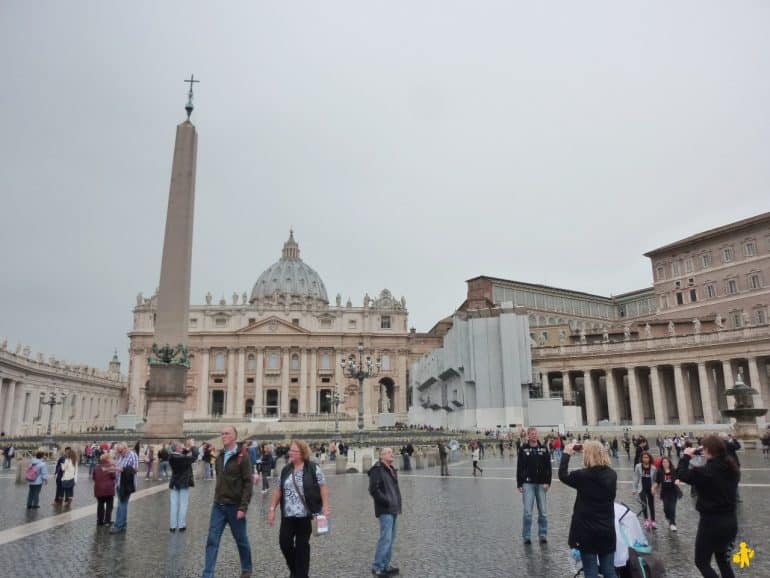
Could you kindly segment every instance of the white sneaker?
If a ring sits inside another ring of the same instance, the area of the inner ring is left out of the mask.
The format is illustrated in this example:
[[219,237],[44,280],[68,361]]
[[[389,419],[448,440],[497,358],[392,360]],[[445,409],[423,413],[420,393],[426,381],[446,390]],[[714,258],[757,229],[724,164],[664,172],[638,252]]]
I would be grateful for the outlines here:
[[673,531],[677,531],[677,528],[675,524],[671,523],[670,526],[670,530]]

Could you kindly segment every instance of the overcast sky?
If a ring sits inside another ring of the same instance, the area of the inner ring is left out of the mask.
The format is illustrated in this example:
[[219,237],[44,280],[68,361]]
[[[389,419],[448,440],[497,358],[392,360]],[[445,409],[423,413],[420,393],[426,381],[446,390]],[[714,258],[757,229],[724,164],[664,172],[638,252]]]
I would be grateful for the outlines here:
[[199,133],[192,285],[192,303],[250,290],[260,273],[276,260],[292,225],[304,260],[321,274],[332,301],[338,292],[356,304],[385,287],[407,299],[411,325],[423,332],[463,302],[466,279],[483,274],[609,295],[649,286],[651,273],[643,252],[707,228],[770,210],[770,2],[359,2],[79,2],[1,0],[0,5],[0,196],[0,337],[69,360],[104,367],[116,346],[124,363],[136,293],[152,294],[158,282],[175,128],[184,118],[185,77],[199,77],[193,119]]

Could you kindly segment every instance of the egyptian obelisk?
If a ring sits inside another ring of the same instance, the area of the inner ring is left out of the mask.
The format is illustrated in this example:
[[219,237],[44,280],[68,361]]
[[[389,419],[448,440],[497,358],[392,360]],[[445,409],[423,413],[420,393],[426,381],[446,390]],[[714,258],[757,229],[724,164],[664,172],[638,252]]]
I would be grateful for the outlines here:
[[144,430],[144,437],[154,439],[178,438],[183,434],[186,377],[189,366],[187,347],[188,343],[188,319],[190,296],[191,267],[197,148],[197,131],[189,119],[193,109],[193,83],[197,82],[191,75],[187,105],[187,120],[177,126],[162,259],[154,333],[153,353],[150,359],[150,378],[147,393],[147,418]]

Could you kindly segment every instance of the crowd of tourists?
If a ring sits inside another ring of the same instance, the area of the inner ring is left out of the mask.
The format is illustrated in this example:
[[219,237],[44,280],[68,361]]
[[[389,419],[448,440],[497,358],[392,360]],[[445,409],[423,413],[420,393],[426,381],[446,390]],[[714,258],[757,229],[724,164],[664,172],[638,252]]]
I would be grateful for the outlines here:
[[[655,456],[646,437],[624,433],[622,438],[596,439],[551,431],[541,440],[535,427],[492,440],[484,435],[468,445],[472,475],[482,475],[485,443],[492,452],[516,452],[516,486],[523,500],[522,539],[525,548],[532,547],[533,511],[537,506],[537,539],[542,545],[548,542],[548,497],[555,462],[559,480],[577,492],[567,541],[586,578],[631,576],[631,565],[645,559],[633,553],[646,542],[644,531],[657,531],[656,504],[659,499],[669,532],[677,532],[676,517],[678,500],[683,496],[683,485],[690,485],[700,517],[695,542],[694,564],[704,577],[733,577],[728,553],[737,534],[737,514],[740,443],[729,434],[708,435],[696,440],[683,435],[658,436],[655,441],[658,451]],[[109,527],[113,535],[127,531],[130,496],[136,492],[143,472],[145,479],[156,476],[169,484],[169,532],[185,532],[190,488],[195,485],[194,466],[199,461],[202,480],[215,482],[205,553],[204,578],[213,577],[224,527],[229,526],[240,557],[242,578],[252,576],[253,562],[245,523],[254,488],[271,495],[266,522],[273,526],[280,508],[279,545],[291,577],[302,578],[310,575],[310,536],[323,532],[332,513],[326,477],[320,465],[347,453],[348,447],[340,441],[310,445],[298,439],[286,444],[238,442],[236,428],[224,426],[220,450],[208,443],[197,446],[193,439],[158,445],[88,444],[80,456],[72,447],[62,449],[51,474],[41,451],[26,466],[25,477],[29,487],[27,509],[39,509],[41,489],[51,477],[55,483],[54,506],[70,509],[79,479],[78,464],[86,464],[97,504],[97,525]],[[393,448],[383,448],[369,473],[369,490],[380,529],[371,568],[374,576],[392,576],[400,572],[391,562],[402,501]],[[633,450],[633,493],[638,499],[643,525],[632,515],[639,529],[618,523],[626,513],[617,504],[617,475],[612,467],[622,444],[630,461]],[[442,475],[448,475],[449,456],[458,449],[457,442],[438,441],[437,451]],[[415,447],[410,442],[398,449],[406,471],[411,470]],[[582,455],[582,468],[570,470],[570,460],[577,454]],[[770,435],[763,439],[763,456],[770,442]],[[710,566],[715,559],[720,575]]]

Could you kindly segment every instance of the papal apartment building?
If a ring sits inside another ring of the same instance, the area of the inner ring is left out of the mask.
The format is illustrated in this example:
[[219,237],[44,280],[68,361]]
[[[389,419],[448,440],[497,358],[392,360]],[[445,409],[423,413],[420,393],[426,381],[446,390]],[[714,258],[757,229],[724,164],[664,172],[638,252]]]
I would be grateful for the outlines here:
[[[719,411],[732,402],[723,395],[739,378],[759,391],[754,403],[765,408],[770,400],[769,378],[770,340],[768,309],[770,302],[770,213],[763,214],[705,231],[645,253],[652,271],[652,286],[610,297],[548,286],[482,276],[467,280],[467,298],[452,317],[444,320],[430,332],[452,344],[417,361],[412,367],[416,406],[411,419],[437,425],[491,427],[510,424],[504,415],[515,416],[518,424],[532,420],[528,410],[532,400],[561,400],[564,411],[550,425],[572,421],[571,425],[638,425],[668,426],[725,423]],[[451,334],[455,325],[513,314],[526,317],[531,351],[532,376],[505,376],[499,340],[514,342],[516,337],[493,331],[482,338],[460,338]],[[454,391],[464,391],[464,399],[473,400],[476,388],[515,391],[521,385],[530,395],[513,396],[521,407],[490,419],[487,409],[451,402]],[[486,357],[478,348],[495,350],[490,384],[464,379],[471,360]]]

